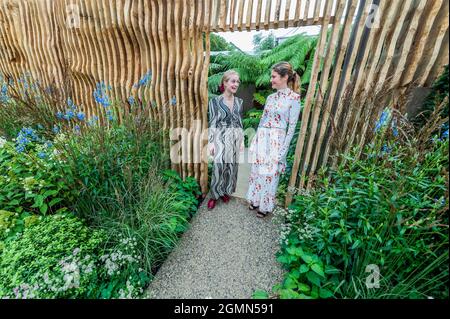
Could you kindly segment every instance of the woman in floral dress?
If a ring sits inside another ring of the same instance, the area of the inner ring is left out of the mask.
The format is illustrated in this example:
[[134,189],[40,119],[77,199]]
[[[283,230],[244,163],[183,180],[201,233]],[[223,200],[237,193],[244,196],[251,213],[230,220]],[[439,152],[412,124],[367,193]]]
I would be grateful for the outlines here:
[[239,153],[243,143],[243,125],[242,121],[243,107],[243,100],[235,96],[237,90],[240,82],[238,73],[232,70],[228,70],[223,76],[220,88],[222,94],[210,100],[209,105],[209,137],[210,155],[214,158],[210,189],[211,193],[211,197],[208,203],[208,209],[213,209],[220,197],[226,204],[229,200],[231,195],[235,192],[238,172]]
[[257,210],[257,217],[265,217],[268,213],[272,212],[276,204],[276,193],[279,181],[280,174],[284,173],[286,165],[286,157],[299,118],[301,106],[300,101],[300,96],[297,92],[299,85],[298,74],[293,70],[291,65],[287,62],[280,62],[272,67],[272,73],[271,78],[272,88],[277,89],[276,93],[272,94],[267,98],[263,114],[257,132],[251,143],[249,150],[250,160],[252,164],[249,179],[249,187],[246,198],[249,201],[251,210]]

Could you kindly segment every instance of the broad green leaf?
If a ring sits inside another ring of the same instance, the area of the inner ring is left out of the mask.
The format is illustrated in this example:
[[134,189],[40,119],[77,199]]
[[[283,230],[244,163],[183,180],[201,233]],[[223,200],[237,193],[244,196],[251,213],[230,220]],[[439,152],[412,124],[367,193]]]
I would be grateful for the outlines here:
[[307,279],[312,283],[317,286],[320,286],[320,279],[317,274],[311,271],[309,271],[306,275]]
[[303,283],[299,283],[298,285],[298,289],[300,292],[309,293],[311,289],[309,285]]
[[303,264],[299,267],[299,272],[301,273],[305,273],[309,271],[311,269],[307,266],[309,265]]
[[323,271],[323,267],[319,264],[317,263],[315,263],[311,265],[311,269],[316,273],[321,276],[325,278],[325,275]]
[[329,298],[333,297],[333,293],[329,290],[324,288],[320,288],[319,292],[319,296],[322,298]]

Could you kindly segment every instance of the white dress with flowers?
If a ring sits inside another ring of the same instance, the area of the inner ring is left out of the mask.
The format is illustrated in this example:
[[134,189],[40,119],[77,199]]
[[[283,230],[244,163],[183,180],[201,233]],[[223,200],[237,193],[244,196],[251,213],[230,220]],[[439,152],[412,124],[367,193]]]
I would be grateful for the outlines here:
[[279,181],[280,174],[284,173],[286,165],[286,157],[298,120],[301,108],[300,99],[300,95],[288,88],[277,91],[268,97],[258,129],[251,143],[249,150],[250,161],[252,164],[249,180],[249,187],[246,198],[254,206],[258,207],[261,212],[272,212],[276,203],[276,193]]

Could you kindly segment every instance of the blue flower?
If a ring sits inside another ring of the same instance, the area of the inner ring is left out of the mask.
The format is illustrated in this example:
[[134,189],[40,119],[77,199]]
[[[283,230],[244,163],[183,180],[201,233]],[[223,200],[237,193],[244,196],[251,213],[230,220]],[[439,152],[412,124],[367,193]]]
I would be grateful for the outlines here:
[[64,117],[62,112],[58,111],[56,114],[57,118],[59,119],[63,119],[63,117]]
[[449,136],[449,129],[448,129],[442,133],[442,137],[440,138],[444,139],[447,139]]
[[74,118],[75,115],[73,111],[71,110],[67,110],[65,115],[64,116],[65,119],[68,120],[72,120],[70,119]]
[[39,158],[44,159],[48,156],[43,152],[39,152],[37,155]]
[[398,137],[399,133],[397,127],[396,122],[397,121],[393,120],[391,126],[394,137]]
[[7,84],[5,83],[1,84],[2,80],[3,82],[2,77],[0,77],[0,102],[1,102],[5,103],[9,101],[8,90]]
[[76,130],[74,131],[80,131],[80,126],[79,125],[75,125],[74,129]]
[[27,128],[22,128],[18,135],[16,139],[16,150],[19,152],[23,152],[28,144],[33,141],[37,141],[38,140],[38,136],[37,136],[32,128],[26,127]]
[[134,105],[135,101],[135,98],[132,96],[131,95],[128,99],[128,101],[130,105]]
[[149,71],[138,81],[138,83],[133,86],[136,88],[137,88],[141,86],[145,86],[146,85],[151,81],[152,73],[153,72]]
[[56,125],[55,124],[52,130],[55,134],[58,134],[60,132],[60,128]]
[[383,145],[382,149],[382,153],[387,153],[388,155],[391,151],[391,148],[389,147],[385,144],[386,145]]
[[113,116],[112,112],[109,108],[106,112],[106,113],[108,120],[112,121],[114,119]]
[[79,112],[77,115],[78,120],[83,121],[84,121],[85,117],[85,114],[83,112]]
[[177,96],[173,96],[171,100],[171,105],[176,105],[177,102],[176,97]]
[[77,109],[76,108],[76,106],[70,97],[67,99],[67,104],[69,107],[70,108],[73,110]]
[[16,150],[18,153],[22,153],[25,149],[25,146],[21,144],[20,143],[17,147],[16,145]]
[[49,141],[48,140],[45,144],[46,148],[51,148],[53,145],[53,143]]
[[[110,106],[111,104],[111,102],[106,92],[106,86],[103,82],[101,83],[97,83],[97,85],[95,90],[93,94],[94,96],[95,101],[105,107],[105,108]],[[110,89],[110,86],[107,88]]]
[[374,131],[377,132],[386,124],[388,117],[388,113],[385,111],[383,111],[379,120],[376,124],[375,129]]

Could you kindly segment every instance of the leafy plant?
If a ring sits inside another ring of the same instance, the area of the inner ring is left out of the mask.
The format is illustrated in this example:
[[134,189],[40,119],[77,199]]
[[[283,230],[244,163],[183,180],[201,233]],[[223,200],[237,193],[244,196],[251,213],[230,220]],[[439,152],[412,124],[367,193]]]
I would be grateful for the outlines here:
[[[376,126],[378,131],[373,142],[365,147],[362,158],[357,158],[358,148],[343,156],[348,159],[334,170],[320,172],[315,188],[310,191],[296,195],[288,213],[284,216],[286,223],[285,237],[288,245],[299,245],[305,250],[313,251],[327,265],[332,265],[339,269],[338,280],[339,284],[334,291],[334,296],[342,298],[448,298],[448,137],[429,139],[426,143],[414,136],[400,139],[399,130],[405,135],[409,127],[390,127],[386,122]],[[370,289],[365,284],[367,276],[366,269],[370,264],[380,268],[380,289]]]
[[[67,206],[72,204],[78,192],[70,188],[68,184],[73,182],[72,176],[72,172],[67,164],[57,156],[59,156],[50,142],[45,142],[41,140],[33,141],[30,137],[19,134],[15,144],[13,142],[5,140],[0,148],[0,206],[4,209],[15,213],[42,214],[58,213],[67,210]],[[26,131],[36,136],[32,129],[28,128],[21,131]]]

